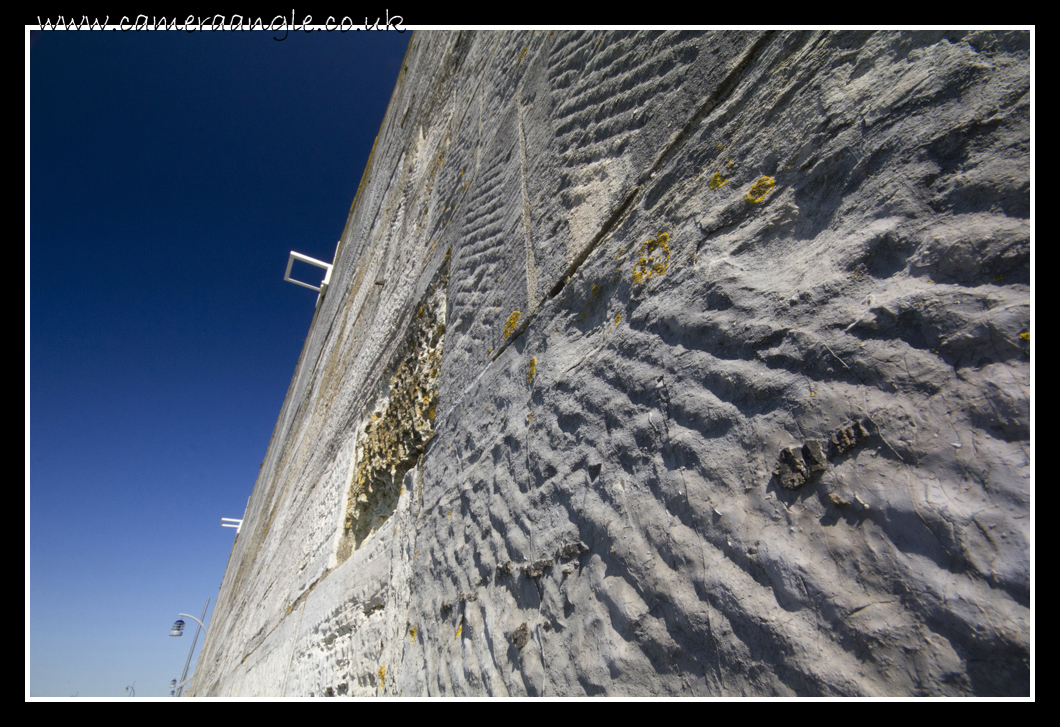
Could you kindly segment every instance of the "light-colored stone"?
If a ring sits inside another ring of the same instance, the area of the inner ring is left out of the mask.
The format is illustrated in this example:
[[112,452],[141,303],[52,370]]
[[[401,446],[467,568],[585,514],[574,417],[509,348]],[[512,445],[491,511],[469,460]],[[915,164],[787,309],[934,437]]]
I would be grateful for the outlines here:
[[[312,325],[229,563],[190,693],[197,695],[1029,695],[1029,562],[1030,436],[1029,35],[1021,32],[418,32],[414,37],[342,238],[330,286]],[[788,490],[772,473],[787,448],[804,465],[799,488]],[[436,336],[421,335],[426,305]]]

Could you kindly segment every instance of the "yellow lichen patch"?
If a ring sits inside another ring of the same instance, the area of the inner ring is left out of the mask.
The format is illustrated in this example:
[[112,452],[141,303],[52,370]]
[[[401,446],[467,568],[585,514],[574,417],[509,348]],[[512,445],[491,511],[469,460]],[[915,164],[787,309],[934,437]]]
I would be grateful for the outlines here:
[[527,52],[528,50],[528,46],[524,47],[521,53],[517,62],[517,66],[519,64]]
[[396,508],[405,473],[412,467],[434,434],[434,416],[438,393],[437,388],[444,341],[445,289],[447,274],[443,269],[438,280],[431,287],[417,313],[393,362],[389,379],[372,414],[358,436],[356,464],[351,475],[342,535],[338,555],[341,563],[388,519]]
[[415,642],[417,631],[417,627],[412,625],[409,630],[410,642]]
[[622,314],[618,313],[615,318],[614,322],[614,326],[616,326],[620,323],[622,318]]
[[634,283],[642,283],[657,275],[663,275],[667,270],[669,262],[670,250],[668,243],[669,238],[668,233],[662,232],[657,237],[649,239],[640,248],[641,258],[633,265],[632,278]]
[[774,178],[767,176],[763,176],[756,181],[748,191],[745,196],[745,200],[752,203],[757,203],[761,201],[775,185]]
[[600,288],[598,284],[593,284],[592,288],[590,292],[592,297],[599,297],[601,293]]
[[726,184],[729,179],[722,177],[720,173],[715,173],[710,180],[709,185],[710,190],[716,190]]
[[527,371],[527,379],[528,383],[532,383],[536,374],[536,366],[537,358],[533,357],[528,364]]
[[1028,332],[1024,332],[1019,335],[1020,339],[1024,341],[1030,341],[1030,333]]
[[514,331],[517,323],[521,315],[521,311],[515,310],[511,314],[506,323],[503,333],[503,338],[505,339],[509,338]]
[[384,689],[386,670],[386,666],[381,664],[378,671],[379,681],[379,688]]

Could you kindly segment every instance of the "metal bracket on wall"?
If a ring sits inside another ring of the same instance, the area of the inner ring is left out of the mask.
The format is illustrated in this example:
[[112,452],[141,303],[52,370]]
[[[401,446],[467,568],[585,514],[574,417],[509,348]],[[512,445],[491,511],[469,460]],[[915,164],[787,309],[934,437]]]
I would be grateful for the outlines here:
[[[299,253],[292,251],[291,250],[285,273],[284,280],[319,292],[316,303],[317,307],[325,294],[330,281],[333,265],[324,262]],[[293,263],[296,259],[316,266],[325,269],[325,276],[319,287],[311,285],[307,283],[292,279],[290,276]]]

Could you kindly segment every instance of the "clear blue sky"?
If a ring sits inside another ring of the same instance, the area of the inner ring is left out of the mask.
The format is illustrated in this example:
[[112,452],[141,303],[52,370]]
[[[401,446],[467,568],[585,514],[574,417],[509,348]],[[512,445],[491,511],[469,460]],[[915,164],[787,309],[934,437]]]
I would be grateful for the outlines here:
[[199,615],[208,597],[212,611],[236,531],[220,527],[221,517],[242,518],[312,318],[316,293],[282,281],[290,249],[330,262],[388,102],[412,32],[291,33],[282,43],[266,32],[48,32],[32,34],[29,53],[28,286],[27,640],[29,696],[121,696],[134,681],[137,696],[169,696],[168,682],[181,674],[194,629],[178,640],[167,635],[179,611]]

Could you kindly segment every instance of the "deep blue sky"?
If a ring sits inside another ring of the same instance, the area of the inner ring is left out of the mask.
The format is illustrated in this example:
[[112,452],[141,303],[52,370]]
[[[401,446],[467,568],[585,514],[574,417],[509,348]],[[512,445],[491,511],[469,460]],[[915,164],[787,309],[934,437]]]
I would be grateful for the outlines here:
[[[313,316],[315,293],[282,281],[290,249],[330,262],[390,97],[411,32],[363,32],[292,34],[282,43],[266,32],[46,32],[33,35],[29,56],[29,216],[27,221],[29,394],[27,671],[30,696],[121,696],[134,681],[137,696],[168,696],[168,680],[180,676],[194,630],[177,640],[167,634],[179,611],[199,615],[208,597],[212,611],[236,531],[220,527],[221,517],[242,517]],[[322,274],[307,266],[302,278]]]

